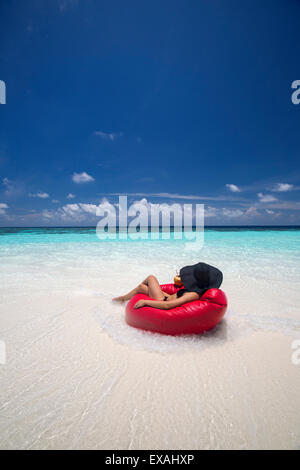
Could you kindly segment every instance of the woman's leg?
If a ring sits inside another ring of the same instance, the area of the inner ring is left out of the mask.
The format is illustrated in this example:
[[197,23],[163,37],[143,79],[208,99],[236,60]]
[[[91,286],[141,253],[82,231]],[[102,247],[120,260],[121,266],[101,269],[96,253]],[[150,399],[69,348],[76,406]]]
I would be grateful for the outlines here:
[[146,282],[147,287],[148,285],[148,296],[156,300],[162,300],[164,299],[164,295],[160,287],[160,285],[156,277],[152,275],[150,275],[145,279],[144,283]]
[[163,300],[164,296],[162,292],[158,281],[156,277],[152,275],[150,275],[140,284],[135,288],[126,294],[122,296],[117,297],[112,300],[122,302],[132,299],[131,298],[135,295],[139,293],[145,294],[154,299],[159,300]]
[[118,297],[113,298],[113,301],[122,302],[124,302],[131,299],[133,296],[139,293],[143,293],[147,295],[148,295],[148,288],[145,284],[141,283],[135,288],[126,294]]

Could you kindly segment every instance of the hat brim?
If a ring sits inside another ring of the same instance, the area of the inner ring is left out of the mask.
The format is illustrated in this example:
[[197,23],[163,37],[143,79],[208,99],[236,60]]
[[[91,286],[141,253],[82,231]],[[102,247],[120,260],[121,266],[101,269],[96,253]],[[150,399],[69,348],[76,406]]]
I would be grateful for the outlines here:
[[186,266],[180,270],[180,277],[185,289],[192,292],[196,292],[200,294],[201,295],[204,293],[205,289],[199,287],[197,281],[195,277],[194,272],[195,265],[191,265],[193,266]]
[[[201,297],[208,289],[213,288],[217,288],[221,285],[223,278],[222,272],[218,269],[205,263],[200,262],[195,265],[187,266],[183,267],[180,271],[180,277],[185,289],[189,291],[198,293]],[[208,272],[209,276],[209,280],[208,285],[203,286],[199,286],[199,283],[195,275],[195,270],[203,269]]]

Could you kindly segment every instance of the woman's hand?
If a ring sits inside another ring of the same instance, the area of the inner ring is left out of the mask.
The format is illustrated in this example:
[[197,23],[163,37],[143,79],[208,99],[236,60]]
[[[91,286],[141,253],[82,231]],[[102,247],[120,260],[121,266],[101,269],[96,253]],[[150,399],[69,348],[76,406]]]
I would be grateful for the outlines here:
[[145,299],[141,299],[135,303],[134,307],[135,309],[143,307],[147,305],[146,301]]

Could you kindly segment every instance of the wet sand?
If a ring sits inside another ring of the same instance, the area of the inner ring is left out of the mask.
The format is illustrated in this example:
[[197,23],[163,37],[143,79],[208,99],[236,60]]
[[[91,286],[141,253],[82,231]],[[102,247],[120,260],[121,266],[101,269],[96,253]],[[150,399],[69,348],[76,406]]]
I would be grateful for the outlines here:
[[226,339],[226,322],[218,333],[220,341],[207,341],[199,350],[180,348],[160,352],[154,347],[143,350],[138,346],[115,342],[100,324],[96,315],[100,298],[86,291],[73,292],[66,300],[65,295],[33,294],[30,298],[22,296],[1,304],[2,316],[9,308],[10,314],[6,319],[4,332],[2,321],[1,335],[6,337],[7,363],[1,366],[1,449],[274,449],[293,449],[300,446],[300,367],[291,363],[291,337],[277,332],[252,332],[234,339]]

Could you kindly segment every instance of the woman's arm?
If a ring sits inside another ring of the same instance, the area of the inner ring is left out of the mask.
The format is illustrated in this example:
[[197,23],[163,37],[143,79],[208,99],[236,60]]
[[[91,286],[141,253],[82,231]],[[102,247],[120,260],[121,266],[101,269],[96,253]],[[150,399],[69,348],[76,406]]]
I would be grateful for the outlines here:
[[156,308],[166,310],[177,307],[191,301],[197,300],[199,299],[199,295],[197,293],[193,292],[187,292],[189,293],[185,293],[182,297],[174,299],[175,300],[165,301],[151,300],[143,299],[139,300],[135,305],[134,308],[139,308],[147,305]]

